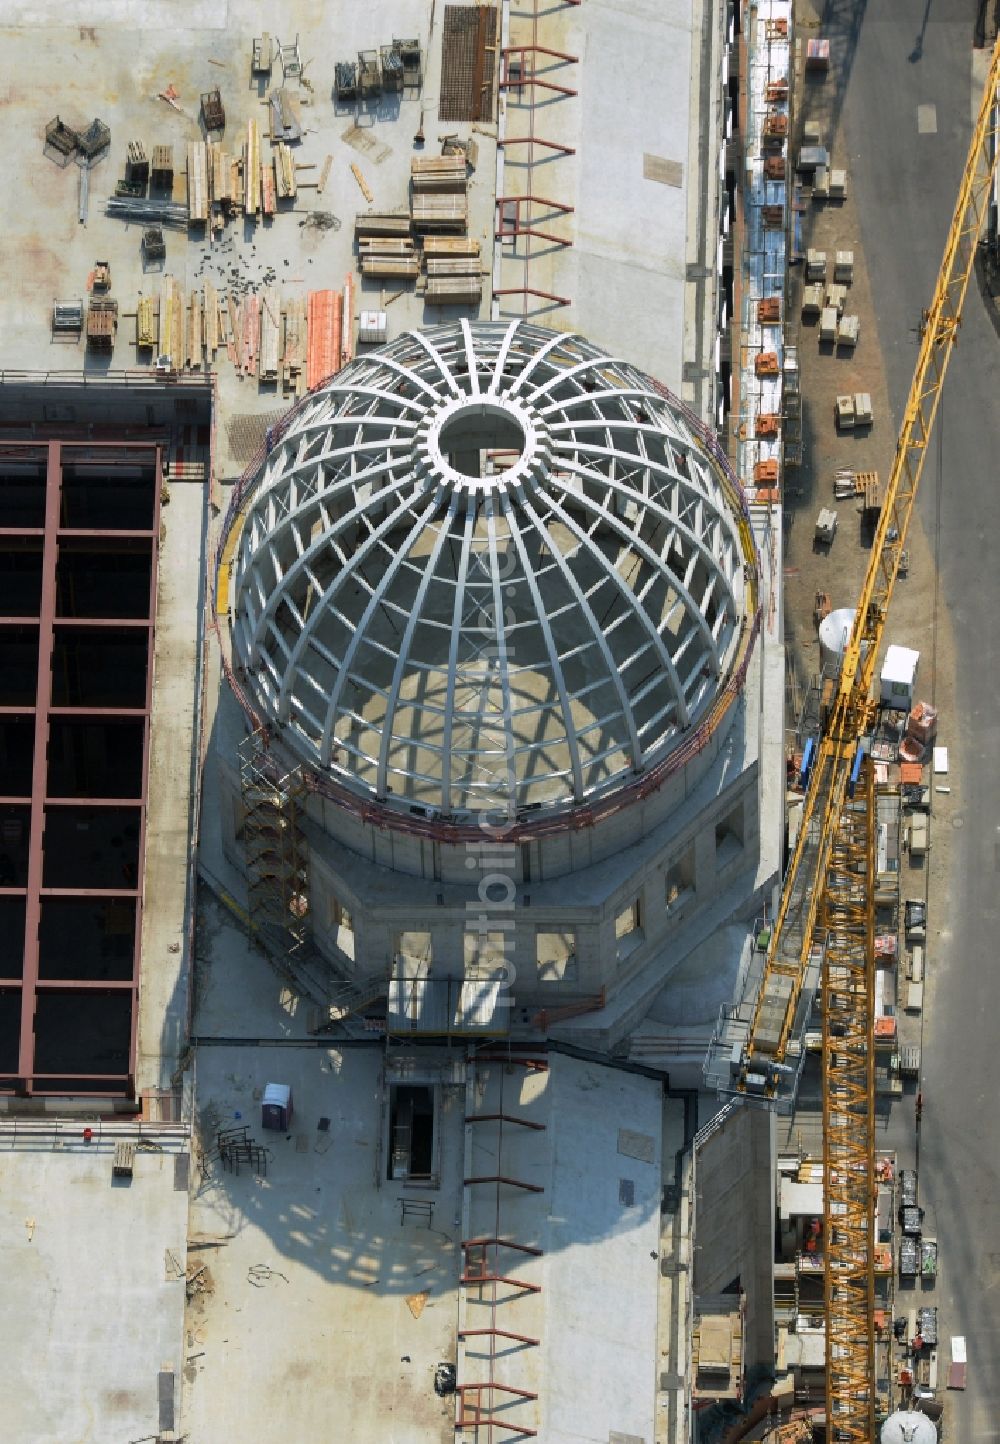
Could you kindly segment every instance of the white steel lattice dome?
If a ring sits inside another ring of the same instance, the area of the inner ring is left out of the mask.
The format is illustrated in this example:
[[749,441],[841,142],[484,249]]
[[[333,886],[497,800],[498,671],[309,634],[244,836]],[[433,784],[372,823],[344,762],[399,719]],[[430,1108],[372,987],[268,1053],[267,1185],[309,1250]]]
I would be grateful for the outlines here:
[[236,557],[234,640],[237,663],[257,707],[297,758],[352,792],[396,810],[463,818],[505,795],[516,810],[565,808],[606,795],[660,762],[708,712],[733,666],[746,620],[745,566],[753,550],[740,526],[737,488],[680,404],[651,379],[582,339],[525,323],[460,322],[406,335],[349,365],[305,400],[249,485]]

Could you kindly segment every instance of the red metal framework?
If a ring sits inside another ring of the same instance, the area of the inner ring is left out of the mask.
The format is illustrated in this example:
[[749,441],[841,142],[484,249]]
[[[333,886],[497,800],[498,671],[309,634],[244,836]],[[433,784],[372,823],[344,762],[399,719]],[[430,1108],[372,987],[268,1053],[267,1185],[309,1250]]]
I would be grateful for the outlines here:
[[464,1267],[459,1283],[465,1288],[477,1290],[489,1309],[489,1327],[461,1329],[460,1340],[484,1339],[488,1351],[481,1361],[487,1378],[459,1383],[455,1429],[482,1429],[485,1444],[493,1444],[496,1430],[523,1438],[537,1437],[538,1430],[525,1423],[518,1405],[537,1402],[538,1394],[497,1379],[498,1355],[508,1359],[510,1351],[502,1346],[512,1344],[532,1348],[541,1346],[539,1338],[499,1326],[498,1312],[521,1297],[542,1294],[542,1285],[510,1274],[503,1263],[504,1254],[518,1254],[525,1260],[543,1257],[542,1248],[513,1239],[502,1226],[504,1191],[512,1188],[528,1194],[544,1194],[544,1187],[504,1171],[504,1134],[511,1126],[532,1133],[545,1133],[546,1124],[519,1115],[504,1103],[504,1077],[507,1067],[517,1063],[529,1071],[545,1071],[547,1061],[511,1052],[479,1054],[478,1062],[500,1061],[504,1066],[498,1072],[498,1107],[466,1116],[466,1124],[495,1126],[496,1172],[471,1175],[464,1179],[466,1189],[492,1189],[493,1231],[462,1240]]
[[0,914],[6,944],[0,968],[0,1092],[134,1096],[138,993],[161,476],[161,452],[155,442],[51,442],[6,442],[0,452],[0,725],[4,779],[0,787]]
[[[501,150],[527,147],[527,159],[517,162],[527,170],[526,196],[499,196],[496,238],[516,241],[523,236],[523,286],[494,289],[493,296],[521,296],[522,314],[527,315],[529,299],[534,298],[562,307],[572,304],[570,299],[530,286],[530,269],[533,256],[532,240],[565,248],[574,244],[571,240],[537,229],[531,219],[531,205],[539,203],[548,205],[562,214],[571,214],[573,208],[535,196],[532,181],[536,164],[536,146],[556,155],[575,156],[575,148],[539,135],[536,130],[537,90],[549,92],[556,99],[578,97],[578,90],[551,79],[551,74],[562,66],[578,64],[578,56],[541,45],[539,41],[539,0],[533,0],[530,42],[505,46],[501,53],[500,90],[510,97],[526,100],[528,127],[524,135],[503,135],[497,144]],[[557,62],[542,71],[538,70],[538,56]],[[519,112],[515,106],[509,106],[507,112],[508,124]],[[527,225],[522,221],[522,205],[528,208]],[[514,225],[509,224],[508,216],[511,206],[514,212]],[[581,0],[563,0],[564,4],[576,6]]]
[[539,72],[534,67],[528,69],[525,59],[527,55],[543,55],[570,64],[578,64],[578,57],[535,44],[508,47],[501,51],[502,69],[499,84],[501,89],[522,91],[527,85],[538,86],[566,96],[577,96],[577,90],[549,80],[546,72]]
[[574,213],[575,207],[541,196],[526,195],[522,196],[497,196],[496,201],[498,219],[494,238],[501,241],[523,236],[532,236],[562,247],[572,247],[572,238],[566,238],[538,228],[531,217],[531,211],[534,206],[546,207],[550,211],[565,215]]

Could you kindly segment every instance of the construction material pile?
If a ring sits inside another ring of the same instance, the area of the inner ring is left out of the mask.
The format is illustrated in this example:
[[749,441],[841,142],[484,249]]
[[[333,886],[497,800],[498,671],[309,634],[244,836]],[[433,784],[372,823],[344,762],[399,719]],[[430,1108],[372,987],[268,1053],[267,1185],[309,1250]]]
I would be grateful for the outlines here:
[[381,280],[393,279],[414,280],[430,303],[479,306],[482,296],[480,241],[468,238],[468,158],[464,150],[448,149],[438,157],[414,157],[411,162],[411,194],[409,210],[371,211],[356,215],[355,233],[359,254],[359,268],[363,277]]
[[323,290],[283,300],[280,287],[269,283],[260,290],[249,289],[241,295],[220,292],[209,280],[188,295],[173,276],[165,276],[159,294],[139,295],[135,339],[139,351],[154,352],[156,370],[167,373],[212,366],[223,349],[241,377],[257,377],[260,381],[280,385],[284,392],[300,395],[340,369],[353,353],[353,277],[347,276],[343,291]]

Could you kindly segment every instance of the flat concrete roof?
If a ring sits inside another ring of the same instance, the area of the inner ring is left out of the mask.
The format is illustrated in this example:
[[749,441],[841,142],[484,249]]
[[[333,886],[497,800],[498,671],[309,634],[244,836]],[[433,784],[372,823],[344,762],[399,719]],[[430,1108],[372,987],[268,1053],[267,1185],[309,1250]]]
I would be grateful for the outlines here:
[[[66,1440],[151,1438],[174,1423],[173,1410],[180,1405],[179,1377],[184,1366],[184,1268],[188,1193],[175,1185],[175,1146],[137,1153],[133,1181],[112,1180],[113,1142],[84,1144],[81,1123],[65,1126],[61,1141],[16,1140],[13,1121],[0,1129],[0,1340],[5,1376],[3,1438],[10,1444],[65,1444]],[[170,1424],[160,1411],[161,1389]]]
[[[453,1094],[442,1102],[440,1186],[432,1191],[386,1180],[382,1156],[385,1136],[380,1093],[383,1059],[380,1049],[202,1046],[197,1057],[202,1147],[211,1147],[216,1129],[245,1123],[270,1152],[266,1177],[257,1178],[245,1164],[238,1177],[215,1163],[192,1191],[191,1239],[221,1240],[196,1252],[211,1270],[213,1291],[196,1296],[186,1320],[198,1357],[188,1377],[182,1426],[192,1439],[231,1439],[246,1434],[263,1444],[334,1437],[364,1444],[436,1444],[453,1436],[454,1398],[439,1398],[433,1387],[436,1364],[455,1357],[462,1175],[461,1098]],[[260,1129],[261,1091],[269,1081],[291,1085],[294,1111],[288,1133]],[[434,1202],[433,1221],[401,1217],[400,1197],[427,1198]]]
[[[709,132],[701,120],[704,50],[711,39],[714,5],[680,0],[634,0],[626,7],[603,0],[589,0],[585,6],[552,8],[539,28],[538,43],[578,60],[576,64],[538,56],[534,66],[547,80],[578,91],[575,97],[539,90],[532,110],[530,89],[507,92],[505,136],[534,135],[574,150],[566,156],[536,144],[533,172],[525,166],[526,145],[506,145],[501,182],[503,195],[516,196],[532,189],[547,201],[574,207],[573,215],[554,216],[551,206],[539,202],[532,214],[539,228],[572,239],[570,248],[539,240],[502,243],[499,287],[528,286],[568,299],[564,308],[535,295],[527,303],[534,318],[559,327],[571,327],[648,371],[701,409],[700,387],[685,386],[684,361],[698,364],[715,331],[709,315],[707,337],[697,313],[702,291],[688,281],[688,266],[715,262],[716,155],[707,153]],[[531,11],[511,16],[509,44],[532,44]],[[500,296],[493,310],[500,316],[520,314],[521,296]]]
[[467,1125],[467,1155],[474,1176],[501,1175],[541,1190],[486,1184],[467,1190],[462,1230],[466,1237],[501,1237],[541,1251],[538,1255],[501,1251],[498,1271],[526,1286],[503,1284],[496,1291],[465,1289],[460,1302],[462,1329],[498,1328],[538,1341],[537,1345],[508,1349],[501,1340],[491,1364],[488,1340],[475,1336],[463,1342],[458,1377],[467,1384],[491,1377],[498,1383],[536,1395],[503,1415],[552,1442],[607,1438],[615,1432],[652,1439],[654,1430],[660,1235],[662,1092],[659,1082],[550,1052],[546,1072],[479,1064],[475,1076],[476,1112],[488,1115],[499,1111],[543,1127]]
[[779,1214],[782,1219],[803,1216],[812,1216],[823,1217],[823,1186],[821,1182],[811,1183],[799,1182],[782,1175],[779,1179]]

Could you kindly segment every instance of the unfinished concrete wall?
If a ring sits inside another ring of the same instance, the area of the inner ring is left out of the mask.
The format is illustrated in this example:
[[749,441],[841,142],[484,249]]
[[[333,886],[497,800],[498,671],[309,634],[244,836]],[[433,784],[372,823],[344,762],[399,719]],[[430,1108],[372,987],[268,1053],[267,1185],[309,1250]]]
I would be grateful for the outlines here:
[[772,1270],[775,1209],[774,1187],[775,1132],[773,1112],[757,1107],[734,1102],[717,1121],[701,1131],[695,1141],[695,1256],[693,1285],[695,1297],[722,1292],[737,1278],[746,1295],[746,1366],[773,1365],[775,1351]]

